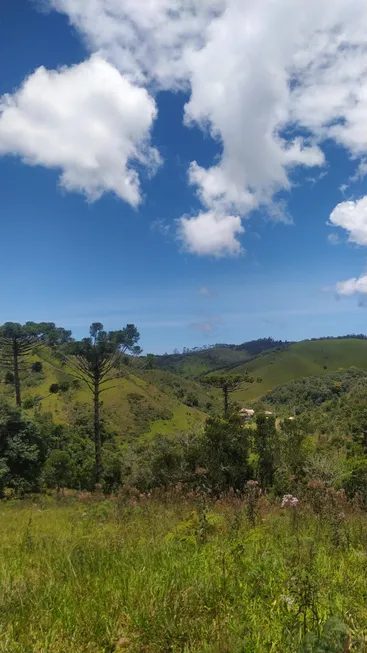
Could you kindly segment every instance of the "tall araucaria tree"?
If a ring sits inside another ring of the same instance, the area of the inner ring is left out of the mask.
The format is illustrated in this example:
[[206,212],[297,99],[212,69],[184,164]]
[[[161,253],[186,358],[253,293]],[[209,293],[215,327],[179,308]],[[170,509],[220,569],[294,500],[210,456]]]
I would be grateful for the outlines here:
[[224,419],[228,419],[229,415],[229,395],[239,389],[246,389],[256,382],[261,382],[261,378],[255,378],[247,374],[240,375],[222,374],[211,374],[201,380],[202,382],[215,388],[222,390],[224,407],[223,412]]
[[101,323],[93,323],[90,328],[90,337],[70,343],[66,348],[65,361],[74,376],[85,382],[92,394],[94,407],[94,433],[95,455],[95,480],[96,484],[100,483],[102,471],[101,448],[101,440],[100,395],[112,387],[104,387],[113,380],[121,376],[121,366],[126,363],[125,355],[138,356],[142,353],[138,344],[140,336],[135,325],[128,324],[123,330],[106,332]]
[[52,346],[69,341],[71,337],[71,332],[58,327],[53,323],[42,323],[28,322],[23,325],[11,322],[7,322],[0,327],[0,361],[2,365],[12,376],[12,383],[14,387],[16,403],[20,408],[22,402],[21,397],[21,389],[22,381],[33,372],[29,363],[29,359],[40,345],[47,345]]

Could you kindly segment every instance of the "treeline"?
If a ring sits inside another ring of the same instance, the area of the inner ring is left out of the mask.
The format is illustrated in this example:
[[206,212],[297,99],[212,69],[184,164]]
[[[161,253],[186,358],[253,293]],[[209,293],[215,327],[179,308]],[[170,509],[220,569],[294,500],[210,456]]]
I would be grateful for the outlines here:
[[238,345],[223,343],[218,343],[210,345],[197,346],[192,348],[183,347],[182,351],[176,348],[173,352],[173,354],[166,353],[158,357],[159,359],[171,357],[178,357],[196,354],[220,348],[229,349],[235,351],[247,351],[252,356],[256,355],[269,349],[289,346],[293,342],[278,340],[268,337],[242,343]]
[[[247,351],[252,357],[270,349],[285,348],[295,343],[295,341],[290,341],[276,340],[271,337],[266,338],[260,338],[256,340],[247,341],[238,345],[225,343],[217,343],[210,345],[204,345],[191,348],[183,347],[181,351],[176,348],[172,354],[165,353],[157,358],[179,357],[208,351],[219,348],[229,349],[235,351]],[[367,335],[363,334],[351,334],[337,336],[326,336],[315,338],[304,339],[300,342],[311,342],[327,340],[359,339],[363,340],[367,339]]]
[[[174,487],[181,492],[202,492],[214,498],[229,492],[241,495],[250,491],[257,495],[261,492],[277,497],[286,495],[301,496],[311,487],[343,488],[350,497],[358,495],[361,506],[367,503],[367,392],[365,388],[354,399],[347,421],[338,428],[330,427],[331,420],[318,421],[304,414],[293,420],[285,419],[277,425],[275,417],[259,412],[254,426],[247,426],[235,412],[226,419],[209,416],[203,430],[178,434],[174,438],[164,435],[156,435],[151,441],[126,443],[123,448],[118,443],[117,434],[101,423],[101,471],[98,488],[106,492],[127,492],[148,493],[157,488],[167,490]],[[84,405],[75,406],[68,425],[54,424],[51,415],[36,412],[33,420],[3,398],[0,402],[0,494],[5,497],[15,493],[39,492],[48,488],[60,490],[65,487],[89,491],[95,490],[95,459],[93,413]]]
[[348,335],[338,336],[326,336],[318,338],[313,338],[302,341],[304,342],[330,340],[334,340],[355,339],[359,339],[363,340],[367,339],[367,335],[363,334],[346,334]]
[[[100,485],[106,492],[115,491],[122,487],[135,487],[141,492],[147,492],[157,487],[166,488],[179,483],[186,485],[189,489],[204,488],[214,496],[229,490],[243,491],[248,480],[257,478],[259,486],[265,491],[272,487],[279,461],[285,454],[281,454],[282,444],[278,436],[274,418],[261,415],[257,417],[256,431],[245,426],[238,414],[233,414],[227,419],[216,417],[208,418],[203,432],[183,433],[174,438],[158,435],[150,442],[142,444],[132,442],[122,450],[116,443],[116,433],[101,425],[101,467],[99,479]],[[95,463],[93,414],[84,406],[76,406],[69,425],[54,424],[51,414],[36,413],[34,419],[30,419],[20,408],[10,405],[3,397],[0,402],[0,490],[2,495],[13,491],[19,494],[40,491],[45,488],[59,489],[65,487],[83,490],[95,490]]]

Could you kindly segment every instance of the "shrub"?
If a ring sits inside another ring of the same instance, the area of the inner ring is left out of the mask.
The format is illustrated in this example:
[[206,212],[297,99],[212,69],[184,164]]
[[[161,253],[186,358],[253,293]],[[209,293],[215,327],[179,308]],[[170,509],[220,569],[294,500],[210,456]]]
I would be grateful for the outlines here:
[[348,470],[342,479],[342,484],[348,496],[353,498],[357,493],[362,497],[364,505],[367,505],[367,457],[359,460],[353,459],[348,462]]
[[75,472],[75,468],[72,460],[70,456],[66,451],[58,450],[54,450],[50,454],[46,461],[43,472],[43,479],[48,488],[57,488],[58,492],[62,488],[71,486],[72,485]]

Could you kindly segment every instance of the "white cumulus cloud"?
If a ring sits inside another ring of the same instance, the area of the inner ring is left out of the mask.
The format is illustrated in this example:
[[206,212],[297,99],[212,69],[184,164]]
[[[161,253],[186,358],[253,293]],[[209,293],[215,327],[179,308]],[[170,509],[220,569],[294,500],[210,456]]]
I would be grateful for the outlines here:
[[356,294],[367,294],[367,275],[364,275],[358,278],[352,278],[342,282],[338,282],[336,288],[339,295],[349,296]]
[[145,89],[134,85],[120,74],[114,66],[97,55],[93,55],[90,59],[78,65],[50,72],[42,66],[27,78],[19,90],[0,98],[0,154],[18,155],[27,163],[61,170],[60,183],[66,190],[83,192],[92,200],[97,199],[104,191],[111,191],[135,207],[141,199],[139,177],[134,164],[142,164],[153,171],[160,161],[158,152],[149,145],[150,131],[157,112],[155,102]]
[[367,246],[367,196],[365,196],[360,199],[355,201],[346,201],[338,204],[332,212],[330,216],[330,223],[334,226],[340,227],[347,231],[349,241],[357,244]]
[[226,255],[235,256],[240,254],[242,250],[241,245],[236,236],[244,232],[244,228],[241,223],[240,216],[218,215],[212,212],[203,212],[194,217],[185,216],[179,219],[179,237],[188,251],[200,255],[212,255],[219,258]]
[[[359,245],[367,246],[367,195],[356,201],[346,201],[337,205],[330,215],[330,224],[344,229],[348,234],[348,240]],[[353,278],[336,283],[336,290],[338,295],[350,296],[356,294],[367,294],[367,275],[363,274],[358,278]],[[338,234],[330,234],[336,236]]]
[[[200,215],[184,216],[179,222],[179,232],[189,251],[209,255],[234,255],[240,251],[241,219],[256,208],[268,209],[269,217],[291,221],[285,209],[275,209],[278,191],[292,189],[294,169],[320,167],[326,163],[322,144],[329,139],[344,147],[351,157],[363,160],[367,153],[367,49],[366,45],[367,15],[365,0],[233,0],[42,0],[46,6],[66,14],[92,53],[97,53],[119,71],[128,90],[126,97],[135,96],[133,113],[140,128],[126,142],[133,145],[124,159],[156,160],[157,154],[147,147],[147,139],[156,108],[152,98],[143,94],[143,86],[152,94],[161,89],[172,90],[179,88],[187,90],[188,98],[183,118],[187,126],[196,125],[210,134],[220,145],[221,155],[207,166],[192,160],[188,175],[189,183],[195,188],[203,207]],[[124,164],[132,178],[128,181],[129,193],[118,193],[134,203],[138,202],[139,192],[137,176]],[[110,165],[107,177],[116,193],[114,166]],[[29,157],[21,150],[22,157],[43,162],[38,152]],[[70,134],[63,132],[65,147]],[[59,129],[58,121],[52,128]]]
[[161,88],[170,88],[185,85],[188,78],[188,70],[184,55],[187,50],[199,48],[205,38],[205,30],[215,15],[226,7],[226,0],[43,0],[45,5],[67,15],[74,27],[78,29],[90,50],[100,52],[133,80],[139,83],[157,82]]

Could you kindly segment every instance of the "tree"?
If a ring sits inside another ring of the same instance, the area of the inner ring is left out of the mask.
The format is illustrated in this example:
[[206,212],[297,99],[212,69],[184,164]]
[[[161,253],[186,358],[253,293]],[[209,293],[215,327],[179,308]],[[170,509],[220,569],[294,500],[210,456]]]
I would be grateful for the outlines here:
[[74,470],[74,464],[68,452],[56,449],[51,452],[44,465],[43,476],[44,481],[49,488],[57,488],[58,493],[61,488],[69,487],[73,484]]
[[282,460],[286,462],[292,475],[296,476],[298,478],[302,477],[304,473],[304,469],[307,453],[305,442],[307,434],[305,429],[300,419],[294,420],[285,419],[281,426],[282,433],[284,437],[283,444]]
[[[246,373],[245,375],[211,374],[203,378],[202,382],[215,388],[221,389],[223,393],[224,407],[223,415],[225,420],[229,418],[229,395],[235,391],[241,388],[245,390],[246,389],[256,382],[261,382],[261,378],[255,378]],[[247,383],[247,387],[243,386]]]
[[0,403],[0,495],[5,487],[13,488],[19,492],[33,491],[38,489],[42,464],[45,456],[45,446],[37,426],[28,419],[18,408],[11,406],[1,398]]
[[256,423],[257,427],[255,439],[255,449],[258,455],[258,475],[261,488],[265,490],[272,486],[275,472],[278,452],[278,440],[276,426],[276,421],[274,417],[263,414],[259,414],[256,419]]
[[227,420],[216,417],[207,419],[204,435],[204,445],[205,453],[203,463],[207,469],[207,480],[213,490],[218,493],[232,488],[242,491],[248,478],[249,432],[243,425],[240,417],[234,414]]
[[151,370],[155,368],[156,366],[155,359],[155,355],[153,354],[148,354],[146,360],[146,368],[147,370]]
[[103,386],[120,376],[120,369],[124,361],[124,356],[128,353],[133,356],[140,356],[141,350],[138,344],[140,336],[135,325],[129,324],[124,329],[117,331],[105,332],[102,323],[93,323],[90,328],[90,337],[79,341],[69,343],[66,348],[66,353],[64,357],[73,375],[85,382],[93,396],[94,414],[95,473],[96,484],[100,484],[102,471],[101,444],[100,394],[112,388]]
[[53,346],[57,343],[65,342],[70,340],[71,332],[56,327],[54,323],[40,323],[28,322],[23,325],[18,323],[6,322],[0,329],[0,337],[1,361],[4,367],[13,374],[13,382],[17,407],[21,407],[21,382],[28,376],[33,373],[32,366],[29,370],[28,360],[37,345],[46,344]]

